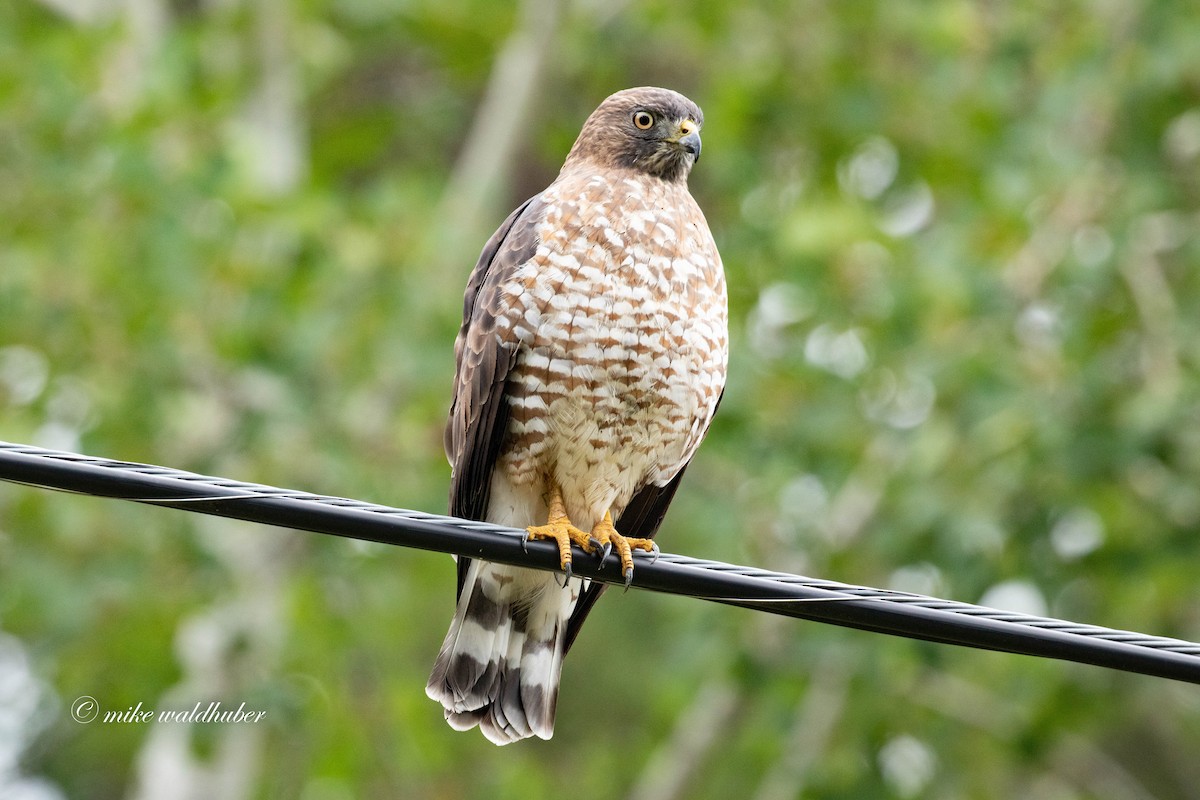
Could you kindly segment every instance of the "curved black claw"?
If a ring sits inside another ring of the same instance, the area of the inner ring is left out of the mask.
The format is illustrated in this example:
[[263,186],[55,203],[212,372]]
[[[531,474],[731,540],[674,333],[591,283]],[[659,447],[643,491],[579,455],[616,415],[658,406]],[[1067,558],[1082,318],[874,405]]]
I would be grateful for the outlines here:
[[612,543],[608,541],[603,547],[600,554],[599,561],[602,565],[612,550]]
[[633,575],[633,566],[627,568],[624,574],[624,591],[627,592],[630,587],[632,581]]
[[[601,548],[601,544],[598,539],[593,536],[589,535],[588,540],[588,544],[589,552],[593,552]],[[603,555],[600,559],[603,560]]]
[[566,588],[573,575],[572,566],[569,560],[563,568],[564,576],[562,588]]
[[522,548],[524,553],[528,553],[527,545],[530,537],[530,533],[528,529],[524,529],[522,537]]
[[659,546],[655,542],[651,542],[652,547],[651,552],[651,564],[655,563],[658,559],[660,557],[661,553]]

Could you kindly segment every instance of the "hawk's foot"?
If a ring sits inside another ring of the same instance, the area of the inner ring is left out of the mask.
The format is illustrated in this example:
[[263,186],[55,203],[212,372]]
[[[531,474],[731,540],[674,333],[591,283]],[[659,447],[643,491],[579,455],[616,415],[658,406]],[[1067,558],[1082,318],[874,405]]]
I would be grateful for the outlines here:
[[627,590],[632,580],[633,572],[632,550],[637,549],[652,553],[656,560],[659,553],[659,547],[650,539],[626,537],[616,531],[610,512],[606,512],[602,520],[596,524],[591,533],[592,538],[601,548],[601,562],[615,548],[620,559],[622,571],[625,579],[625,587]]
[[588,533],[575,526],[568,517],[559,491],[555,489],[550,496],[548,522],[544,525],[527,527],[524,540],[535,539],[550,539],[557,542],[560,555],[560,565],[568,579],[572,576],[571,564],[572,560],[571,545],[576,544],[589,553],[597,551],[598,543]]

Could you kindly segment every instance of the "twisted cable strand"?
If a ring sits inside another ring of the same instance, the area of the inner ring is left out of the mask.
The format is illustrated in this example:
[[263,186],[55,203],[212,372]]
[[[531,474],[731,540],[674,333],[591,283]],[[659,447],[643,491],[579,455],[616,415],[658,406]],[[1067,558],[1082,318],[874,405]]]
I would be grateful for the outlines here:
[[[639,551],[632,586],[685,595],[741,607],[917,639],[1075,661],[1191,682],[1200,684],[1200,643],[1017,613],[911,593],[855,585],[662,552],[655,562]],[[115,460],[0,441],[0,481],[155,505],[311,531],[444,552],[544,569],[558,569],[557,548],[550,542],[524,542],[521,530],[437,514],[199,474],[160,466]],[[604,582],[624,583],[614,558],[602,564],[581,554],[574,561],[576,575]]]

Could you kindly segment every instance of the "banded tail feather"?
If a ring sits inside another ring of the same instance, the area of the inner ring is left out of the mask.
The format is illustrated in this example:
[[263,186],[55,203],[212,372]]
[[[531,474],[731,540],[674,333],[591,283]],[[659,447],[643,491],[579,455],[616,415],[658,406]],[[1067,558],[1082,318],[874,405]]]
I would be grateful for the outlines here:
[[535,735],[545,740],[552,737],[565,640],[566,623],[578,597],[582,583],[576,579],[565,592],[552,574],[473,560],[467,573],[455,614],[425,690],[429,697],[442,704],[447,722],[457,730],[468,730],[478,725],[486,738],[499,746]]

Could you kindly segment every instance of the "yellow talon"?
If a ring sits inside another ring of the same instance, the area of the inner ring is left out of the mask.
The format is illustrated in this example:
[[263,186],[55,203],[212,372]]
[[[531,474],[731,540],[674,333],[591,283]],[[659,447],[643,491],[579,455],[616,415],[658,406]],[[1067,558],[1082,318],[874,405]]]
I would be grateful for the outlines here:
[[610,512],[606,512],[604,516],[593,528],[590,534],[578,528],[569,520],[559,488],[554,487],[549,497],[547,525],[526,527],[526,539],[552,539],[557,543],[560,555],[560,566],[567,576],[571,577],[571,544],[577,545],[590,554],[599,552],[601,564],[615,547],[619,558],[626,588],[631,584],[633,572],[632,550],[637,549],[657,555],[659,550],[651,539],[626,537],[616,531]]
[[601,548],[601,562],[615,546],[620,559],[622,573],[625,579],[626,589],[631,583],[633,572],[632,549],[638,549],[658,555],[658,548],[651,539],[626,537],[616,531],[610,512],[606,512],[602,520],[595,525],[591,535]]
[[548,521],[546,525],[526,527],[526,539],[551,539],[557,542],[560,555],[560,567],[570,576],[572,559],[571,545],[576,544],[588,552],[594,552],[595,546],[588,533],[575,526],[568,517],[560,491],[556,486],[551,493],[548,511]]

